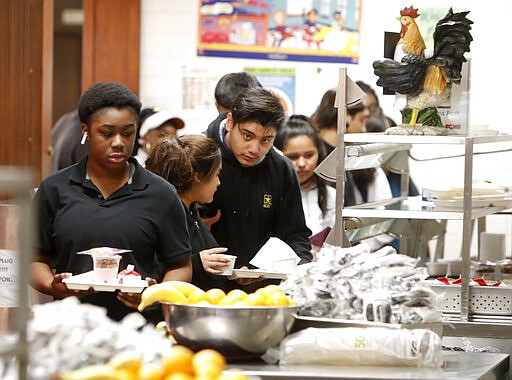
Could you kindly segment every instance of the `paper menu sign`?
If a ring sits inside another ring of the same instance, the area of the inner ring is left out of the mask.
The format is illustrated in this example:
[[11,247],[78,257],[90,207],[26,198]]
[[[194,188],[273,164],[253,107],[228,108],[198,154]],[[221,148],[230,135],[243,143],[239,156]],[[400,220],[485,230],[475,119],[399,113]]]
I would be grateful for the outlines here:
[[14,251],[15,250],[0,249],[0,307],[18,307],[18,267],[19,263],[18,256],[18,252]]
[[261,269],[269,271],[280,271],[280,267],[282,268],[286,267],[286,272],[288,273],[293,272],[297,264],[300,260],[296,254],[290,246],[280,239],[276,237],[271,237],[260,249],[249,263]]

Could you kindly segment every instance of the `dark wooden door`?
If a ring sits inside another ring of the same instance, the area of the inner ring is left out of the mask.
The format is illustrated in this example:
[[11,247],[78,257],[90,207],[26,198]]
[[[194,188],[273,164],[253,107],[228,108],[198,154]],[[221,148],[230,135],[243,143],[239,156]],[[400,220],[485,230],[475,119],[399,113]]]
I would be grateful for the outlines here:
[[84,11],[82,69],[82,91],[86,89],[92,84],[99,81],[110,81],[123,83],[138,94],[139,90],[140,33],[140,0],[84,0],[83,5]]
[[52,117],[52,75],[53,43],[53,0],[0,0],[0,76],[1,89],[0,93],[0,161],[0,166],[24,166],[32,168],[36,173],[37,181],[50,172],[50,159],[49,152]]

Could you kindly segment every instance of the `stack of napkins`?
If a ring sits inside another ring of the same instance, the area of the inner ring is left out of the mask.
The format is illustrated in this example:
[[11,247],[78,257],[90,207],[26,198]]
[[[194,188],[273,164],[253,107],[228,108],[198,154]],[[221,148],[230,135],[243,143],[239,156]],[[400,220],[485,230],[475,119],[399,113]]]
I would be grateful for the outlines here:
[[272,272],[277,272],[291,274],[295,272],[297,265],[300,260],[299,258],[290,246],[278,238],[276,237],[271,237],[260,249],[249,263],[261,269]]

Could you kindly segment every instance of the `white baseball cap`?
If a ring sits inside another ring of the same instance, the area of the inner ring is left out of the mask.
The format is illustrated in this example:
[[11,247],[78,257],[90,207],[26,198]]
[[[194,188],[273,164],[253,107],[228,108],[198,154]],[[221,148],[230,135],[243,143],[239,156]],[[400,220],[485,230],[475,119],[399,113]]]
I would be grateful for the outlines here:
[[171,122],[177,129],[182,129],[185,125],[184,121],[180,118],[166,111],[158,111],[145,119],[141,126],[140,131],[140,138],[144,137],[150,130],[157,128],[161,126],[167,122]]

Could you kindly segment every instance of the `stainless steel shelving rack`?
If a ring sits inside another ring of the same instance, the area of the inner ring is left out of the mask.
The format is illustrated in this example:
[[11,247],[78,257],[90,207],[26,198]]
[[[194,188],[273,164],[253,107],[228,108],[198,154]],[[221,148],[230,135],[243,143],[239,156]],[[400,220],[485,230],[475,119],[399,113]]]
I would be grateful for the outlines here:
[[15,310],[15,329],[17,333],[17,339],[15,343],[9,344],[0,344],[0,355],[16,355],[19,367],[18,379],[23,380],[27,379],[28,355],[28,348],[26,328],[30,310],[29,301],[29,267],[32,255],[34,236],[34,232],[33,219],[31,209],[31,193],[34,182],[34,175],[30,170],[26,169],[10,167],[0,168],[0,194],[5,195],[14,195],[16,203],[19,207],[19,216],[18,237],[19,243],[18,278],[18,306]]
[[[509,205],[497,207],[486,207],[472,208],[472,191],[474,147],[479,144],[500,143],[512,141],[512,135],[480,136],[469,137],[465,136],[415,136],[387,135],[380,133],[342,134],[343,143],[378,143],[452,145],[464,146],[464,188],[463,209],[459,211],[444,211],[419,207],[411,207],[409,202],[404,202],[408,197],[400,197],[382,201],[342,208],[335,218],[340,221],[342,217],[398,219],[408,219],[425,220],[429,219],[442,220],[462,220],[462,247],[461,251],[462,267],[461,306],[460,321],[468,321],[469,315],[469,301],[470,253],[472,221],[476,219],[500,212],[510,207]],[[345,186],[337,186],[342,192]],[[345,157],[341,155],[341,163]]]

